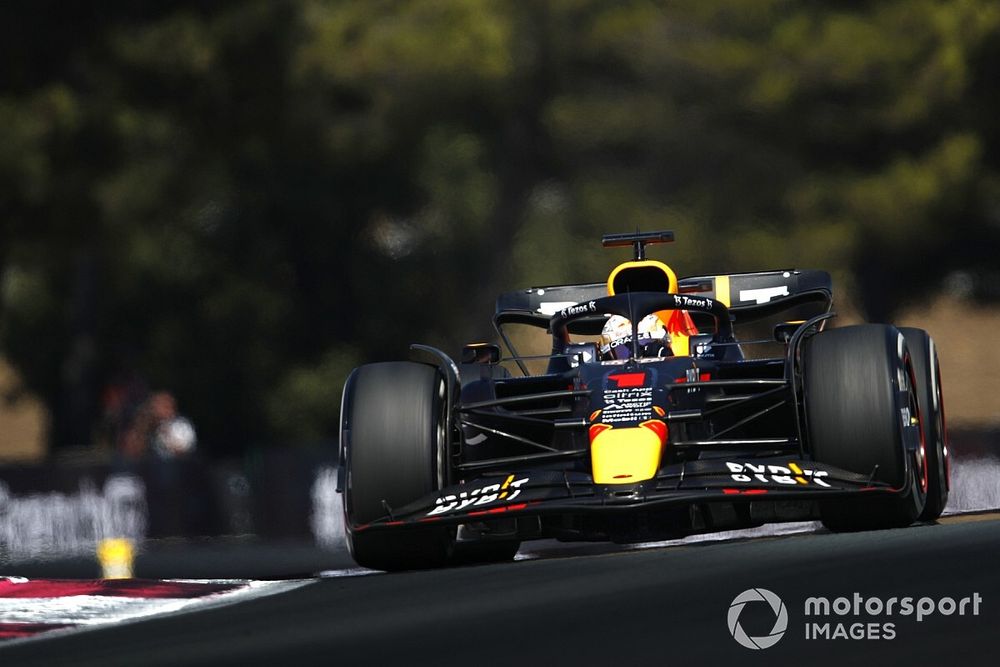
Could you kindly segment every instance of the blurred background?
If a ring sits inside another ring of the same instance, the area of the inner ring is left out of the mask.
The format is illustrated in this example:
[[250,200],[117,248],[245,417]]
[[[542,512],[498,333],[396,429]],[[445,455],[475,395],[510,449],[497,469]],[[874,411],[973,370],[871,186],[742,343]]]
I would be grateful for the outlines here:
[[0,459],[18,462],[137,459],[145,454],[128,429],[169,404],[197,431],[197,456],[219,461],[275,449],[319,451],[335,437],[342,381],[356,363],[403,357],[410,342],[430,343],[453,353],[467,340],[493,339],[489,321],[497,292],[532,285],[601,280],[626,253],[599,247],[604,232],[674,229],[678,243],[649,251],[684,274],[797,267],[829,269],[838,284],[836,308],[848,318],[926,326],[939,342],[951,426],[987,430],[1000,423],[1000,354],[994,343],[1000,315],[1000,9],[994,0],[830,2],[795,0],[718,1],[472,0],[360,1],[278,0],[69,2],[9,0],[0,9]]

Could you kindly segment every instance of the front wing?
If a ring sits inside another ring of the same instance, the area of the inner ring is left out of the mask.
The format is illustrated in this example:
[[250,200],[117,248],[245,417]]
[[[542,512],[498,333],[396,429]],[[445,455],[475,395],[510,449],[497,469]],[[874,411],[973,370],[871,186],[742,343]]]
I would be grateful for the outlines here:
[[589,474],[577,471],[542,470],[487,474],[446,488],[399,508],[388,507],[386,516],[369,523],[351,526],[352,531],[437,524],[458,524],[494,518],[548,514],[569,514],[625,512],[701,502],[747,500],[806,500],[855,495],[860,493],[893,494],[901,491],[867,476],[819,463],[779,456],[770,458],[721,458],[666,465],[655,478],[635,484],[595,484]]

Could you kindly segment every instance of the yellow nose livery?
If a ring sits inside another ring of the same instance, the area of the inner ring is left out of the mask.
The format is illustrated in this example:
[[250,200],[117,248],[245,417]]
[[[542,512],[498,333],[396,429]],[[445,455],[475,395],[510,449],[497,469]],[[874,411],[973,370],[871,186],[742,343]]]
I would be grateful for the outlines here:
[[643,426],[595,429],[592,433],[591,448],[592,469],[594,482],[600,484],[627,484],[643,481],[654,477],[659,469],[665,434],[659,430]]

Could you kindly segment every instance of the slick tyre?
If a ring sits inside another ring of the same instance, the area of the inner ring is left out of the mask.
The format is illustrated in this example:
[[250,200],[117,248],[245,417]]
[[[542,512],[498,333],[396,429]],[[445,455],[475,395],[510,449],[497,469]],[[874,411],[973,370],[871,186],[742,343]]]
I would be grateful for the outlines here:
[[891,494],[862,494],[848,500],[838,499],[820,502],[821,521],[829,529],[836,532],[901,527],[913,523],[923,511],[926,493],[923,461],[920,453],[921,435],[912,361],[901,334],[895,327],[871,324],[847,327],[819,333],[804,343],[801,367],[807,432],[810,450],[815,460],[886,483],[896,491]]
[[346,471],[344,491],[345,524],[348,546],[355,561],[363,567],[389,571],[439,567],[447,564],[454,546],[454,530],[441,527],[401,528],[354,530],[437,490],[444,484],[446,459],[445,383],[434,367],[410,362],[390,362],[360,366],[351,376],[345,386],[341,437]]
[[924,430],[928,476],[926,504],[918,519],[922,521],[933,521],[940,517],[947,503],[950,481],[946,426],[939,364],[934,341],[924,330],[913,328],[899,328],[906,340],[913,364],[917,397]]

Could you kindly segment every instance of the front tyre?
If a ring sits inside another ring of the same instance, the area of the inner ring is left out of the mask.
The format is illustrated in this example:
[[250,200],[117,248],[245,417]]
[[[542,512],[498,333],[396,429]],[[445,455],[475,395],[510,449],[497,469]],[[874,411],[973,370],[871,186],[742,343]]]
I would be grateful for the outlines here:
[[345,524],[348,546],[355,561],[363,567],[389,571],[436,567],[447,564],[454,546],[454,530],[441,527],[398,528],[356,531],[352,527],[364,525],[441,488],[446,478],[446,416],[445,383],[434,367],[411,362],[388,362],[361,366],[350,377],[345,387],[342,439],[346,472],[344,492]]
[[922,451],[919,404],[916,395],[913,364],[901,333],[895,327],[883,325],[858,325],[818,333],[804,343],[802,359],[803,396],[810,449],[814,459],[888,484],[897,491],[888,497],[861,497],[825,501],[820,504],[821,519],[827,528],[835,532],[900,527],[913,523],[923,510],[926,496],[925,460]]

